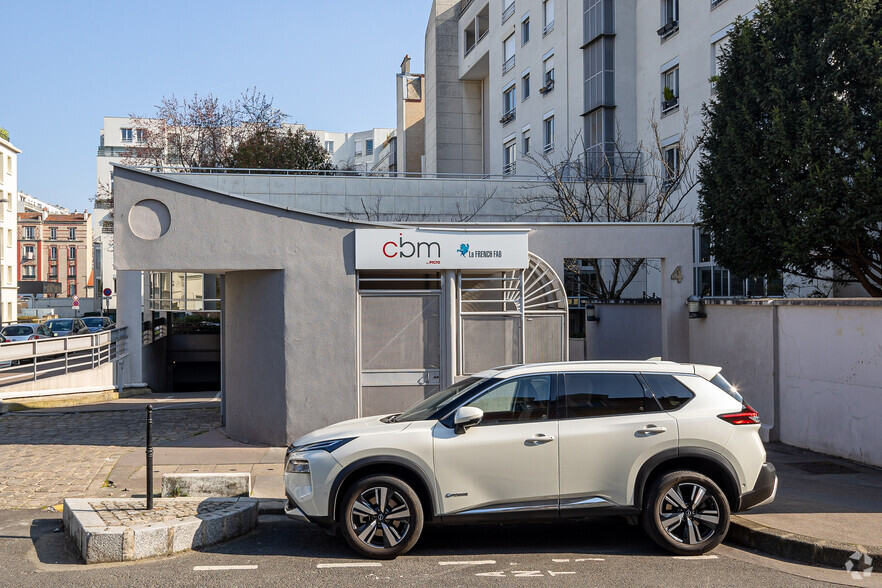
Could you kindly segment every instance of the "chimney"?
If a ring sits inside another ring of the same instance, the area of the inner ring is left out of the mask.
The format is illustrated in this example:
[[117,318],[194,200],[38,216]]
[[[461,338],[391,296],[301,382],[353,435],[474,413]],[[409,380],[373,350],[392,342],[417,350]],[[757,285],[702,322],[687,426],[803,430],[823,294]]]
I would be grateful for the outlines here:
[[44,207],[41,213],[42,219],[43,220],[45,221],[48,216],[48,208]]
[[411,59],[410,59],[409,55],[406,54],[401,64],[401,73],[404,74],[409,74],[410,72],[410,63]]

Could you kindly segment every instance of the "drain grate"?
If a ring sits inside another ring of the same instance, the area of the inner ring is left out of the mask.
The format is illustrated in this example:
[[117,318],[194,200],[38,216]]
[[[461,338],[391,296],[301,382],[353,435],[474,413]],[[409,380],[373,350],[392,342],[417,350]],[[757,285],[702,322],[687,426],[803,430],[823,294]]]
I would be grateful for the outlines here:
[[860,473],[856,470],[837,463],[826,461],[817,461],[815,462],[804,462],[792,463],[791,465],[810,474],[851,474]]

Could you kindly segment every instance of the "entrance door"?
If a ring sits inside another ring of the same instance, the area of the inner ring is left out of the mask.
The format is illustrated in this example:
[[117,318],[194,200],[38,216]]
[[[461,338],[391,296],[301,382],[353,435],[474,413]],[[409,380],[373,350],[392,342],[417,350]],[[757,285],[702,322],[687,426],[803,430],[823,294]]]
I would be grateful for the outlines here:
[[440,331],[441,293],[387,292],[380,293],[362,292],[360,296],[361,416],[400,412],[439,390],[441,358]]

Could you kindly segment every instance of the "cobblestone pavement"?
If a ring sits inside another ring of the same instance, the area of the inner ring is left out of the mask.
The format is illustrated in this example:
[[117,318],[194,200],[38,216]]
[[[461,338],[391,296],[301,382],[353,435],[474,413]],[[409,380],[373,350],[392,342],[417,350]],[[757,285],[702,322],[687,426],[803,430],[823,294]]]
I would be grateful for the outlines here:
[[[114,488],[102,488],[107,476],[116,462],[126,450],[145,446],[145,415],[141,410],[85,413],[39,414],[20,412],[0,416],[0,509],[23,508],[38,508],[59,504],[65,497],[112,496]],[[219,408],[208,408],[155,411],[153,417],[154,446],[185,438],[220,427]]]
[[146,501],[140,501],[136,502],[110,499],[106,500],[90,501],[89,504],[108,526],[133,526],[164,522],[199,515],[206,515],[224,510],[236,504],[237,499],[216,499],[207,500],[203,498],[177,498],[173,499],[156,499],[152,511],[146,511]]

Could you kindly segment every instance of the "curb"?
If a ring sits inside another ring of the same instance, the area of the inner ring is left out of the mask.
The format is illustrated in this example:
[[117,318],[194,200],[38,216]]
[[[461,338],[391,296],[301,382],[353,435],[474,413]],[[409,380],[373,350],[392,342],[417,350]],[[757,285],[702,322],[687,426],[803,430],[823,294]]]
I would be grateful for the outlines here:
[[[251,498],[209,498],[205,499],[157,499],[156,503],[179,501],[220,504],[221,508],[213,512],[158,522],[128,526],[108,526],[90,503],[98,499],[64,499],[63,520],[66,534],[77,546],[86,564],[128,561],[168,555],[215,544],[243,535],[256,527],[258,516],[258,500]],[[133,508],[143,508],[144,501],[140,499],[118,499],[114,502],[131,504]]]
[[272,498],[259,498],[258,503],[259,515],[284,515],[285,511],[284,507],[286,502],[284,499]]
[[882,561],[882,547],[831,541],[793,533],[766,526],[733,514],[731,518],[727,538],[737,543],[772,555],[816,565],[823,565],[835,568],[842,568],[852,555],[856,552],[868,555],[875,561]]
[[0,414],[37,409],[73,407],[110,401],[142,395],[152,392],[149,388],[125,388],[121,394],[115,387],[109,387],[105,389],[85,392],[73,392],[64,394],[30,395],[22,393],[15,397],[0,399]]

